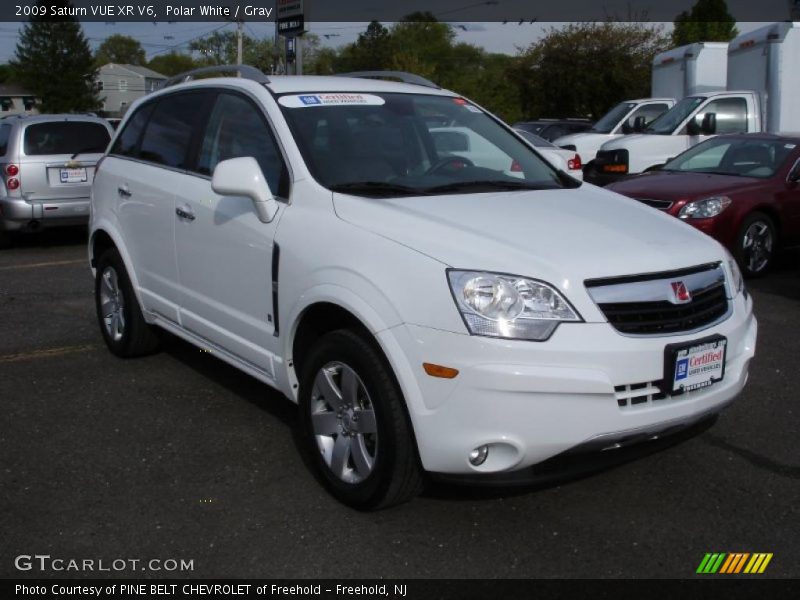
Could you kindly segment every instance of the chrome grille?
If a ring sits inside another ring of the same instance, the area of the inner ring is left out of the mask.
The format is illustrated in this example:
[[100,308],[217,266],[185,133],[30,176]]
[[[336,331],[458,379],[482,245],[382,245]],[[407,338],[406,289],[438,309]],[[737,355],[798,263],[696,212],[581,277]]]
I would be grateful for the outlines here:
[[[589,293],[612,326],[622,333],[633,335],[666,335],[696,331],[706,328],[726,318],[730,311],[724,273],[720,263],[685,270],[600,280],[589,280],[585,282]],[[678,299],[672,284],[682,283],[691,296],[691,300],[683,302]]]

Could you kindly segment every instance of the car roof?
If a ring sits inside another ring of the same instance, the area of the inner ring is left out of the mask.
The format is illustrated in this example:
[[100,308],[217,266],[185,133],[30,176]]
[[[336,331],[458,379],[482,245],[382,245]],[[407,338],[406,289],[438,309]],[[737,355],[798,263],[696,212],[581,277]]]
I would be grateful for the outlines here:
[[733,133],[716,136],[716,138],[731,139],[748,139],[761,140],[782,141],[800,144],[800,133],[790,132],[771,133],[763,132],[755,132],[753,133]]
[[443,89],[413,84],[364,77],[318,76],[270,76],[267,83],[256,83],[245,78],[229,77],[212,77],[193,80],[177,84],[158,90],[155,94],[184,89],[200,88],[222,84],[248,88],[254,85],[263,86],[275,94],[324,92],[399,93],[451,96],[458,96],[454,92]]
[[106,124],[106,120],[95,115],[66,113],[64,114],[50,114],[28,115],[11,115],[0,120],[0,122],[7,122],[13,125],[17,123],[27,125],[40,123],[66,121],[86,121]]

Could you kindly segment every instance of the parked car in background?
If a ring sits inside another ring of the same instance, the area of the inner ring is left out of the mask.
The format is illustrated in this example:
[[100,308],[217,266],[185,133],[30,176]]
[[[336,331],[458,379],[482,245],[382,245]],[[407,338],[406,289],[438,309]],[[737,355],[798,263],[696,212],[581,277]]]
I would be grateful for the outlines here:
[[527,141],[533,145],[541,154],[555,166],[563,170],[572,176],[581,180],[583,179],[582,162],[581,156],[573,150],[569,150],[561,148],[537,135],[521,129],[515,128],[516,132]]
[[607,142],[618,137],[642,131],[646,126],[675,105],[675,99],[667,97],[626,100],[616,105],[588,129],[580,133],[566,135],[555,140],[554,144],[562,148],[573,150],[580,154],[585,162],[593,160],[600,147]]
[[517,129],[521,129],[537,135],[551,142],[557,139],[567,135],[579,133],[589,130],[593,123],[589,119],[575,118],[571,119],[541,119],[516,123],[512,126]]
[[89,219],[90,190],[97,162],[108,145],[113,131],[106,120],[90,115],[65,114],[10,117],[0,121],[0,236],[0,245],[8,245],[11,241],[10,233],[36,231],[49,227],[87,224]]
[[758,276],[767,271],[779,247],[794,246],[800,243],[800,135],[734,134],[710,139],[690,149],[667,163],[663,168],[607,186],[614,191],[626,195],[681,219],[710,235],[730,249],[746,276]]
[[116,130],[121,122],[122,118],[106,118],[106,119],[113,129]]

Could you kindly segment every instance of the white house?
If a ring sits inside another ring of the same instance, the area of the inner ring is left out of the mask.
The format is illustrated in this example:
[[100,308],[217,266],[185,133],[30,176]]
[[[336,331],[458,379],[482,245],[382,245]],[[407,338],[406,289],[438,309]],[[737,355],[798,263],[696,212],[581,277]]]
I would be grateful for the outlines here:
[[167,77],[148,68],[134,65],[109,63],[100,67],[98,75],[98,89],[103,103],[102,110],[106,116],[119,117],[123,115],[132,102],[150,92],[154,91]]

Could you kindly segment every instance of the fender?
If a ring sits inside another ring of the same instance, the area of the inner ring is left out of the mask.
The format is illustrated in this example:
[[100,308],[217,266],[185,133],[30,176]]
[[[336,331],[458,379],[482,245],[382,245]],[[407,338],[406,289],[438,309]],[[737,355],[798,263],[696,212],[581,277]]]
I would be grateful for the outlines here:
[[[121,257],[138,302],[140,306],[144,307],[137,278],[136,273],[132,265],[132,261],[125,245],[121,234],[111,221],[106,218],[101,218],[96,221],[92,221],[91,226],[92,227],[88,246],[88,252],[92,274],[96,277],[96,269],[90,262],[96,258],[93,254],[94,243],[96,234],[101,231],[109,236],[112,240]],[[143,310],[143,316],[148,323],[152,323],[152,318],[146,310]]]
[[[409,414],[413,423],[416,415],[421,415],[429,412],[423,401],[423,395],[416,382],[416,377],[409,376],[413,368],[389,329],[403,323],[391,304],[392,314],[380,315],[372,305],[349,289],[335,284],[323,283],[308,289],[299,296],[300,300],[289,311],[282,354],[288,359],[276,367],[276,380],[280,388],[293,402],[298,403],[297,373],[289,364],[297,328],[303,313],[312,305],[324,302],[337,305],[351,313],[373,334],[375,339],[388,361],[397,378],[409,409]],[[380,291],[384,300],[389,301]]]

